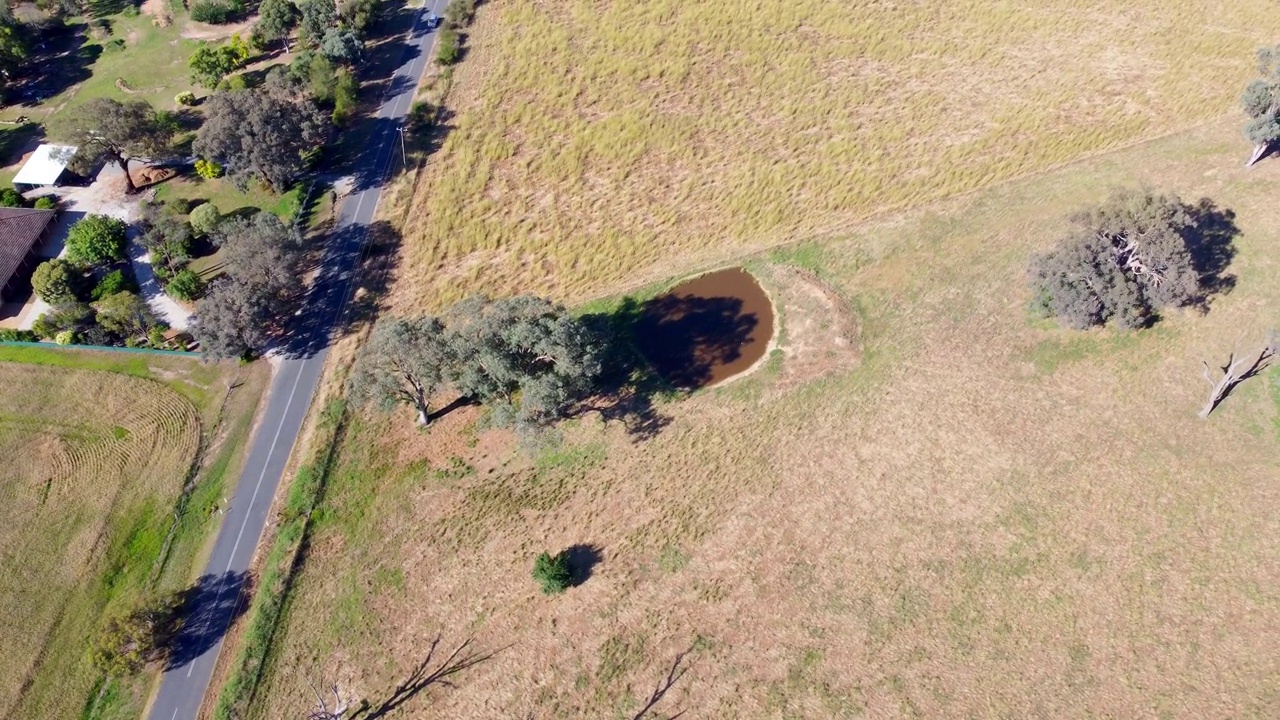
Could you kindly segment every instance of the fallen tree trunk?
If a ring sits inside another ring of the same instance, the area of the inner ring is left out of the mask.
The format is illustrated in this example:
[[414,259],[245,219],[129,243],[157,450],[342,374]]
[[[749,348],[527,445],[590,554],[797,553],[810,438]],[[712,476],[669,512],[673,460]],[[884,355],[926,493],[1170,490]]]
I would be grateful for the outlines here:
[[1273,332],[1268,334],[1266,342],[1252,362],[1245,369],[1246,357],[1237,359],[1234,350],[1230,355],[1226,364],[1220,368],[1223,374],[1216,382],[1212,377],[1210,367],[1206,361],[1201,361],[1204,367],[1203,376],[1210,385],[1211,389],[1205,404],[1199,413],[1199,418],[1206,419],[1213,411],[1232,391],[1240,383],[1258,374],[1267,368],[1277,352],[1277,347],[1280,343],[1280,336]]
[[1258,162],[1267,152],[1270,148],[1270,143],[1262,143],[1257,145],[1256,145],[1250,158],[1246,164],[1246,167],[1250,167]]

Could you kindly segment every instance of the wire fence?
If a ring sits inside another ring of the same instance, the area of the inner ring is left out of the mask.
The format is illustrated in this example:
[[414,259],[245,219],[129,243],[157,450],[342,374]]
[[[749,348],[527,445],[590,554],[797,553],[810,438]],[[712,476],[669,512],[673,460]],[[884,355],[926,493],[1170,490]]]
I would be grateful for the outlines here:
[[147,348],[135,348],[78,344],[60,345],[56,343],[46,342],[0,341],[0,347],[21,347],[36,348],[48,350],[87,350],[117,352],[183,356],[198,358],[202,357],[202,353],[196,351],[166,350]]

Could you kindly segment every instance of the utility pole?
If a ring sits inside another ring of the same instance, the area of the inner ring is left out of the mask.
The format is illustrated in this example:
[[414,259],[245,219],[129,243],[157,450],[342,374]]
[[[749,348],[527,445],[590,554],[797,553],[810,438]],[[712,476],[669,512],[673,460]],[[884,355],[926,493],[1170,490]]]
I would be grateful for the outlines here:
[[402,150],[402,161],[405,167],[407,167],[407,154],[406,150],[403,124],[399,124],[397,129],[399,133]]

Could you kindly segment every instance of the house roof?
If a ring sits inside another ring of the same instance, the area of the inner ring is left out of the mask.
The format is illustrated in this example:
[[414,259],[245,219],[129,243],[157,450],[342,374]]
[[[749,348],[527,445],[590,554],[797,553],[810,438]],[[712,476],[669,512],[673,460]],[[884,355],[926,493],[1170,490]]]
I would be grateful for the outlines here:
[[32,154],[14,178],[13,183],[40,186],[53,185],[65,170],[67,164],[78,148],[73,146],[41,144]]
[[21,265],[33,247],[39,240],[56,213],[51,210],[0,207],[0,287],[7,285],[13,274]]

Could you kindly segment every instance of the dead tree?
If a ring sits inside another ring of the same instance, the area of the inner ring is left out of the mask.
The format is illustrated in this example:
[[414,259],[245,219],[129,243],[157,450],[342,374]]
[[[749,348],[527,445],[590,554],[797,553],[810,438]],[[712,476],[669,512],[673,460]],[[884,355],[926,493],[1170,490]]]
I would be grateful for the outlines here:
[[1203,376],[1211,388],[1205,404],[1199,413],[1199,418],[1206,419],[1213,411],[1232,391],[1241,382],[1257,375],[1267,368],[1277,353],[1277,348],[1280,344],[1280,335],[1273,331],[1268,334],[1263,346],[1251,363],[1248,357],[1237,357],[1234,351],[1230,354],[1227,363],[1220,368],[1222,375],[1217,381],[1213,379],[1208,361],[1203,361]]
[[333,705],[329,704],[312,682],[308,681],[316,700],[316,708],[307,716],[307,720],[342,720],[349,707],[348,701],[342,698],[339,688],[336,684],[330,687],[333,695]]

